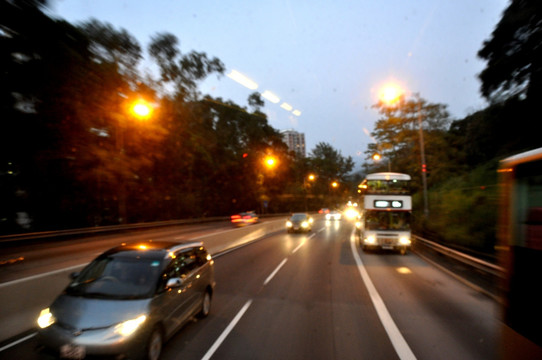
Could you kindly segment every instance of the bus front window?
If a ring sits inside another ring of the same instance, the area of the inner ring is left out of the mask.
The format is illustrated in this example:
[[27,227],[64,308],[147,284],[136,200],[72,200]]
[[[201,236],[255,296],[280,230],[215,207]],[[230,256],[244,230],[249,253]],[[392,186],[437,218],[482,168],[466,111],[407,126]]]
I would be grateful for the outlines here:
[[383,230],[406,231],[410,230],[410,212],[400,212],[378,211],[371,211],[366,213],[365,222],[365,228],[368,230]]

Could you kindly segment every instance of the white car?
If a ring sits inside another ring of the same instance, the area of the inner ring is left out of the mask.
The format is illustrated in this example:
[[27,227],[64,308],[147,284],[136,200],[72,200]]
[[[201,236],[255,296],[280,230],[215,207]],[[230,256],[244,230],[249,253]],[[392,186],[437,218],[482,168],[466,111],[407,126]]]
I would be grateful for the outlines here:
[[330,212],[325,215],[327,221],[328,220],[341,220],[342,216],[342,215],[339,211],[335,211],[335,210]]

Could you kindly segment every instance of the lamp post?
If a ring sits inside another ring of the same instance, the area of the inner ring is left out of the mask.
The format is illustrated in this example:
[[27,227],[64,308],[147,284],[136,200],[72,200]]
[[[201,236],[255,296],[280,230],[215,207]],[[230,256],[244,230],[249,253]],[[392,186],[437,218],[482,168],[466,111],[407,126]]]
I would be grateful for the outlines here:
[[[422,116],[422,103],[420,98],[418,98],[418,116],[419,138],[420,144],[421,166],[421,172],[423,191],[424,215],[427,218],[429,214],[428,206],[427,183],[426,174],[427,170],[425,154],[425,149],[423,133]],[[404,92],[397,84],[389,83],[382,88],[380,95],[380,100],[384,103],[390,106],[396,103],[404,96]]]
[[[382,157],[379,153],[375,153],[372,158],[373,160],[377,162],[381,160],[382,158]],[[388,172],[391,172],[391,161],[389,157],[387,157],[388,163]]]
[[310,182],[312,182],[316,180],[316,176],[312,173],[303,178],[303,185],[304,195],[305,211],[308,211],[307,197],[308,189],[311,187]]
[[[148,102],[141,98],[129,104],[128,109],[129,115],[139,120],[148,120],[152,116],[153,108]],[[124,181],[121,181],[119,188],[118,210],[119,212],[119,223],[123,224],[126,223],[127,213],[127,205],[126,207],[127,197],[126,190]],[[117,134],[117,149],[119,153],[119,160],[122,161],[125,150],[124,137],[124,126],[121,122],[117,126],[118,129]],[[123,111],[127,111],[125,107]]]
[[422,174],[421,172],[422,178],[423,191],[424,207],[424,216],[427,218],[429,214],[428,206],[427,185],[426,173],[427,171],[425,155],[425,150],[423,132],[422,122],[421,99],[418,99],[418,115],[419,135],[421,158]]

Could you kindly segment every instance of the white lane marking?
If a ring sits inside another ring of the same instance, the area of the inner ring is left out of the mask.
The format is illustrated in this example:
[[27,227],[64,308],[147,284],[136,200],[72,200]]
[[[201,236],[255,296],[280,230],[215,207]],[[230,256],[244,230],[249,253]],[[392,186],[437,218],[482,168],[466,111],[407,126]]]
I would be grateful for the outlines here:
[[32,333],[32,334],[17,340],[0,348],[0,352],[4,352],[3,351],[8,349],[31,338],[35,336],[38,333]]
[[264,282],[264,284],[262,285],[266,286],[272,279],[281,268],[287,261],[287,259],[286,257],[268,277]]
[[40,274],[19,279],[0,284],[0,288],[6,287],[12,285],[23,282],[27,281],[41,278],[45,277],[59,273],[80,268],[85,266],[87,264],[81,264],[77,265],[52,271],[45,273]]
[[350,239],[352,252],[362,279],[368,291],[374,306],[381,321],[396,352],[401,360],[415,360],[416,358],[391,317],[382,299],[373,284],[365,268],[357,251],[354,232],[352,232]]
[[293,249],[291,254],[295,254],[305,243],[305,240],[303,240],[294,250]]
[[248,300],[242,308],[222,333],[213,344],[202,358],[202,360],[207,360],[211,358],[214,353],[220,346],[225,339],[233,329],[239,321],[250,306],[253,300]]

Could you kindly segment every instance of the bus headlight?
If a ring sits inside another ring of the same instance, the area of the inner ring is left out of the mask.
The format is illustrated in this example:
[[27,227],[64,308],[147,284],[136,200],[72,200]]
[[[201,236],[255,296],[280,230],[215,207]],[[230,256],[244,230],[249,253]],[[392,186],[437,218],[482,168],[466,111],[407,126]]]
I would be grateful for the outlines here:
[[369,235],[371,236],[368,236],[365,240],[366,243],[371,244],[375,244],[376,242],[376,237],[373,235]]
[[399,239],[399,243],[402,245],[410,245],[411,243],[410,239],[408,238],[410,237],[402,237]]

